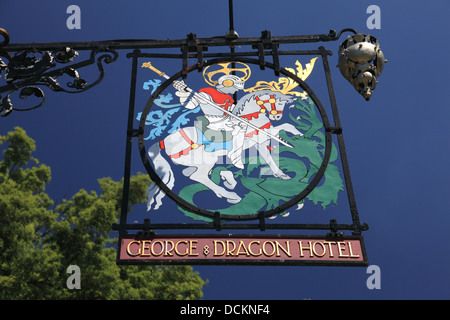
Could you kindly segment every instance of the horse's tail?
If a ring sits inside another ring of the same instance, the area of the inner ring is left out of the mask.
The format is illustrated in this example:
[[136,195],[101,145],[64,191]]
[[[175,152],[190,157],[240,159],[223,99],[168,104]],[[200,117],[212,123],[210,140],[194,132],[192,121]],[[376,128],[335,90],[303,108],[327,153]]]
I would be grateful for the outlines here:
[[[175,180],[173,172],[170,165],[167,161],[161,154],[161,149],[159,143],[154,143],[149,149],[148,154],[153,163],[156,174],[160,177],[162,181],[168,188],[172,189],[174,185]],[[162,203],[162,199],[164,198],[165,194],[156,184],[153,180],[147,190],[148,196],[147,209],[149,212],[152,208],[153,203],[154,205],[153,210],[157,210]]]

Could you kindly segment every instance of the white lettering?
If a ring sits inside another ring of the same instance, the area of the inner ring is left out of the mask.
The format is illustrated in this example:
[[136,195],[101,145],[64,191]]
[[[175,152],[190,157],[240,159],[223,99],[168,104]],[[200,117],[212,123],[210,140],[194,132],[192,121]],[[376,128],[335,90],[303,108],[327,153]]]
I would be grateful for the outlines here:
[[74,29],[81,29],[81,11],[79,6],[75,5],[70,5],[69,7],[68,5],[66,12],[67,14],[71,14],[67,19],[66,24],[67,28],[71,30]]
[[381,29],[381,10],[379,6],[375,5],[371,5],[367,8],[366,13],[369,14],[373,13],[371,14],[373,15],[369,16],[366,22],[366,25],[368,29]]
[[72,275],[67,279],[66,284],[67,288],[71,290],[74,289],[81,289],[81,274],[80,269],[78,266],[74,265],[71,265],[67,268],[66,273],[71,273]]
[[214,307],[200,307],[190,306],[190,304],[188,304],[187,307],[181,307],[180,312],[180,314],[185,315],[207,315],[209,319],[210,316],[211,317],[214,311]]
[[[239,315],[258,314],[262,314],[263,313],[268,314],[270,313],[269,306],[267,305],[233,305],[235,306],[229,305],[225,305],[225,308],[224,313],[228,315],[228,314]],[[218,310],[219,312],[222,310]]]
[[379,266],[375,265],[371,265],[367,268],[366,273],[372,275],[367,278],[366,284],[367,288],[371,290],[374,289],[381,289],[381,271]]

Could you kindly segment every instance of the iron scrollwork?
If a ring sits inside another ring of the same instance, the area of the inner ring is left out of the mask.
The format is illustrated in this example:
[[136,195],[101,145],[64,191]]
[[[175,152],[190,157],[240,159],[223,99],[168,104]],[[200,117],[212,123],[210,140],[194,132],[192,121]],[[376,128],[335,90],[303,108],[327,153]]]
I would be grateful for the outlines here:
[[[89,59],[59,68],[57,66],[67,64],[72,62],[78,57],[79,53],[71,47],[64,47],[57,50],[49,51],[39,51],[32,48],[24,51],[18,52],[13,55],[6,52],[0,52],[0,77],[4,71],[4,78],[7,84],[0,87],[0,93],[7,92],[5,97],[0,96],[0,116],[4,117],[8,115],[13,111],[26,111],[35,109],[41,106],[45,103],[45,93],[39,86],[44,86],[55,92],[78,93],[83,92],[95,86],[103,80],[104,76],[104,70],[103,63],[110,64],[118,59],[118,53],[114,50],[107,48],[100,48],[92,49],[90,55]],[[78,69],[96,63],[99,74],[97,79],[89,83],[79,75]],[[12,100],[12,94],[18,92],[20,100],[33,96],[41,100],[40,102],[31,107],[23,108],[14,107]],[[61,86],[59,78],[64,75],[74,79],[66,83],[66,86]],[[2,34],[5,40],[1,43],[0,48],[8,43],[9,37],[6,32]]]

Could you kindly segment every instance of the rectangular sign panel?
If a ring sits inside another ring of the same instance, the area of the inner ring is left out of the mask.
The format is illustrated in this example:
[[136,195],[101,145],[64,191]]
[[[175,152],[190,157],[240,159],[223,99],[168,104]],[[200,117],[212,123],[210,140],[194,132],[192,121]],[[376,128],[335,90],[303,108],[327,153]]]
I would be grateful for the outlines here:
[[125,237],[121,239],[119,263],[124,264],[128,263],[135,264],[188,264],[192,265],[201,264],[224,265],[229,264],[244,265],[326,265],[367,266],[368,263],[362,237],[343,237],[331,239],[318,236],[290,236],[222,235],[159,235],[153,238],[135,237]]

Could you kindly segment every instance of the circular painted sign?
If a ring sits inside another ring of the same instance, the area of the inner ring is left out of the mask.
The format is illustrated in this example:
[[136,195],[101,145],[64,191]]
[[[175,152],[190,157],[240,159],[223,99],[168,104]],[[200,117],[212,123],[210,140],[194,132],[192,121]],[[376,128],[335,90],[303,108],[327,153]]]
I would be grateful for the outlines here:
[[[315,202],[325,201],[334,188],[324,188],[327,178],[325,173],[332,153],[332,139],[329,121],[322,103],[304,80],[308,74],[282,68],[274,81],[251,81],[253,74],[249,65],[256,65],[259,73],[261,67],[274,69],[274,65],[266,61],[262,67],[259,60],[241,57],[208,60],[197,74],[203,76],[204,81],[191,81],[192,76],[183,81],[181,71],[156,86],[140,117],[138,138],[141,158],[152,181],[149,191],[148,210],[159,210],[167,196],[174,201],[185,215],[197,220],[212,221],[219,213],[222,220],[255,220],[281,214],[309,197]],[[199,69],[196,63],[187,69],[188,73]],[[321,181],[321,192],[314,192]],[[314,60],[309,65],[311,71]],[[254,86],[249,88],[250,80]]]

